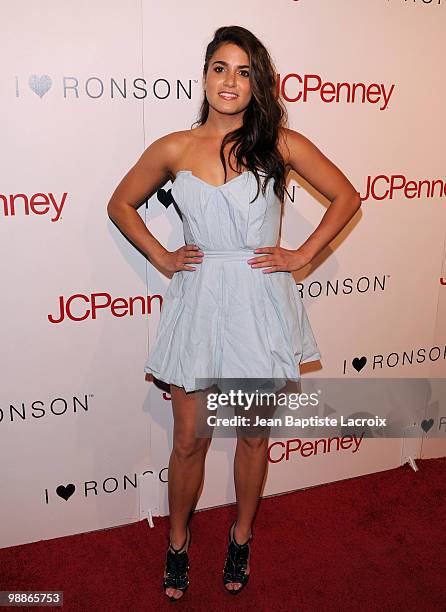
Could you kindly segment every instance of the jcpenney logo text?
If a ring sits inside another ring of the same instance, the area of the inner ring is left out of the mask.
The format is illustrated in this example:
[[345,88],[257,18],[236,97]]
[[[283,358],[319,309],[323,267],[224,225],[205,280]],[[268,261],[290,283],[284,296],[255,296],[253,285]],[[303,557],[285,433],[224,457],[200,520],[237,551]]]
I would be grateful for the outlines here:
[[23,193],[5,195],[0,193],[0,215],[7,217],[14,217],[17,215],[24,216],[35,215],[49,215],[51,222],[57,222],[61,217],[62,212],[68,194],[64,192],[59,202],[54,194],[50,192],[49,194],[41,193],[36,193],[30,196]]
[[112,299],[112,296],[106,292],[99,292],[87,295],[78,293],[67,297],[61,295],[58,299],[58,311],[54,314],[48,314],[47,317],[50,323],[60,323],[67,319],[74,322],[80,322],[89,319],[97,319],[98,313],[104,311],[110,314],[114,317],[122,317],[140,315],[150,315],[152,312],[152,300],[157,299],[159,303],[159,307],[161,310],[163,298],[158,293],[150,296],[119,297]]

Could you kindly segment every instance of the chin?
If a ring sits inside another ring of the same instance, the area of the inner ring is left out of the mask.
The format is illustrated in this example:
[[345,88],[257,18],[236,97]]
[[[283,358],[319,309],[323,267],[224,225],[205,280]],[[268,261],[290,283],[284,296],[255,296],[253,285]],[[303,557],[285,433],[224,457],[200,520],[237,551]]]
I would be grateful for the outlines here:
[[235,114],[240,112],[246,109],[250,102],[245,103],[238,99],[236,103],[232,104],[227,104],[223,101],[217,96],[217,100],[212,103],[213,108],[224,114]]

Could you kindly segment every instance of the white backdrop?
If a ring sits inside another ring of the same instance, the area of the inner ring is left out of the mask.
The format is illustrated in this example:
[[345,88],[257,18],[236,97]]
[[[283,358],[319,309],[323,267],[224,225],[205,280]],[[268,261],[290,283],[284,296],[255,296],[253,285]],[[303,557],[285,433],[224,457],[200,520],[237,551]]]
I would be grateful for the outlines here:
[[[167,514],[167,474],[172,422],[170,396],[144,376],[143,366],[158,323],[160,300],[169,282],[134,249],[107,217],[106,205],[115,187],[151,141],[169,132],[191,128],[201,100],[201,75],[205,48],[217,26],[235,24],[247,27],[265,43],[275,61],[292,128],[302,132],[342,169],[362,195],[363,206],[348,226],[315,261],[295,276],[322,354],[322,362],[303,367],[304,377],[445,377],[446,301],[444,138],[443,103],[446,91],[443,75],[445,4],[432,2],[320,0],[294,2],[282,0],[271,5],[229,0],[225,3],[132,1],[2,2],[1,72],[2,130],[0,213],[2,288],[0,426],[1,471],[0,547],[129,523],[142,518],[148,506]],[[445,456],[445,438],[426,437],[410,441],[365,439],[357,453],[342,450],[278,460],[277,446],[272,448],[266,495],[392,468],[407,458]],[[289,181],[281,244],[289,249],[299,246],[318,224],[328,203],[296,174]],[[207,458],[205,486],[198,507],[203,508],[233,502],[232,464],[234,439],[214,439]],[[171,251],[183,244],[182,225],[172,205],[166,208],[157,193],[138,210],[153,233]],[[367,358],[359,373],[351,364],[354,358]],[[411,364],[403,354],[416,354]]]

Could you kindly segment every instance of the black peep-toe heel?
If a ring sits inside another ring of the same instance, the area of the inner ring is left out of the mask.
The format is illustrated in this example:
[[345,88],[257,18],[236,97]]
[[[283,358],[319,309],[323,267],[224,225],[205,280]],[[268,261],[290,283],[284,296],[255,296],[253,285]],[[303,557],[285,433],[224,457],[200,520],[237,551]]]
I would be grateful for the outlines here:
[[[229,530],[229,542],[226,560],[223,571],[223,582],[225,590],[229,593],[235,595],[239,593],[245,587],[248,582],[250,574],[245,573],[247,567],[250,550],[250,542],[252,538],[252,532],[245,544],[238,544],[235,539],[235,529],[236,521],[234,521]],[[225,586],[229,583],[241,583],[240,587],[236,589],[229,589]]]
[[[182,547],[177,550],[173,547],[169,538],[168,539],[169,547],[166,555],[165,574],[163,581],[164,592],[169,588],[181,590],[184,594],[189,585],[189,580],[188,571],[190,568],[188,553],[191,537],[189,526],[187,524],[186,529],[186,539]],[[165,593],[168,598],[172,601],[183,599],[184,595],[177,597]]]

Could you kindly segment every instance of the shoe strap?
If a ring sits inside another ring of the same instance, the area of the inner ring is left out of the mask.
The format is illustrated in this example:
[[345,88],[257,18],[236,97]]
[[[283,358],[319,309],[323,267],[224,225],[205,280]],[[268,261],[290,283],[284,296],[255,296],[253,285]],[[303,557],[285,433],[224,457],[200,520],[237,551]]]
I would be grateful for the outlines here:
[[173,546],[171,542],[169,536],[168,539],[169,547],[171,548],[173,553],[176,555],[180,554],[183,552],[188,552],[185,550],[183,550],[188,542],[190,530],[189,531],[189,526],[186,526],[186,538],[182,546],[177,549]]
[[230,538],[233,543],[239,548],[242,548],[248,545],[252,538],[252,531],[245,543],[241,544],[240,544],[236,541],[235,534],[235,528],[236,522],[235,520],[231,527],[230,534]]

